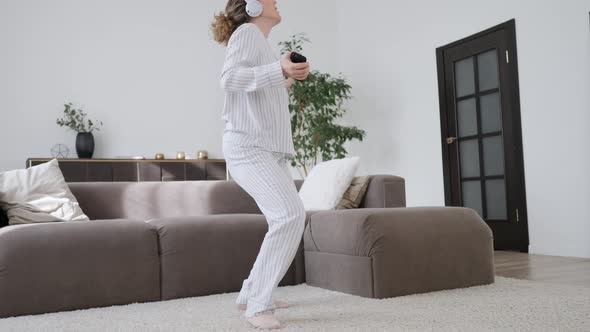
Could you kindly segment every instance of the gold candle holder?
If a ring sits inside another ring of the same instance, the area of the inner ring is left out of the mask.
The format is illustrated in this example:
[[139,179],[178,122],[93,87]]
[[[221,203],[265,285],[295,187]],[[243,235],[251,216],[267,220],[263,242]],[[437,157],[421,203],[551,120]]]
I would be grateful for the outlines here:
[[158,153],[155,155],[155,159],[157,160],[161,160],[165,159],[165,157],[163,153]]
[[208,154],[206,150],[201,150],[197,152],[197,159],[208,159]]
[[176,159],[183,160],[186,158],[185,153],[181,151],[179,152],[177,152]]

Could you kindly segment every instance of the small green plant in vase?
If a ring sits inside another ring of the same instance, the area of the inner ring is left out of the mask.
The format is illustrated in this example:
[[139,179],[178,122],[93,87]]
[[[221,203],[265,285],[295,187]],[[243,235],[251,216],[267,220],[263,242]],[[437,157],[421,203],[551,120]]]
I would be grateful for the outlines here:
[[56,123],[61,127],[66,127],[76,132],[77,132],[76,141],[76,150],[79,158],[92,158],[94,151],[94,137],[92,133],[94,131],[98,131],[101,129],[98,125],[102,126],[102,120],[97,123],[87,118],[87,114],[81,109],[77,108],[76,109],[72,103],[68,103],[64,105],[64,114],[62,118],[57,118]]

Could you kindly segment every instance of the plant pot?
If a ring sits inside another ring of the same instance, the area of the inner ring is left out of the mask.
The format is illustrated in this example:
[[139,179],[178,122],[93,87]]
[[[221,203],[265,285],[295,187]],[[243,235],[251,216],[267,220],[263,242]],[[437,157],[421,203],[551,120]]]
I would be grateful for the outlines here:
[[76,151],[79,158],[92,158],[94,150],[94,138],[91,132],[79,132],[76,137]]

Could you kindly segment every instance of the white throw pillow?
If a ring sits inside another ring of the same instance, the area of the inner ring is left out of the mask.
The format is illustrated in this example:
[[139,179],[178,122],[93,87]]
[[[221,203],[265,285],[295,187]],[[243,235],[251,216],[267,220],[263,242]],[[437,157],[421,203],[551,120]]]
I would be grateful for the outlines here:
[[306,210],[331,210],[336,208],[344,193],[350,185],[359,165],[360,157],[356,156],[340,159],[334,159],[317,164],[310,172],[302,184],[299,193],[301,199]]
[[68,186],[59,167],[58,162],[55,158],[48,162],[25,169],[16,170],[0,173],[0,205],[6,212],[9,219],[9,224],[21,224],[58,221],[85,221],[90,220],[83,212]]

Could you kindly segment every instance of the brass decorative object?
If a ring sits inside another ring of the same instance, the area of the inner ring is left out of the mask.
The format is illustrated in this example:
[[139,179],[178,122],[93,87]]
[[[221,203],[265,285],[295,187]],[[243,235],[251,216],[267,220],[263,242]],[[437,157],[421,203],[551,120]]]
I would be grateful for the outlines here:
[[176,159],[183,160],[186,158],[185,153],[181,151],[179,152],[177,152]]
[[208,154],[206,150],[201,150],[197,152],[197,159],[208,159]]
[[165,159],[165,157],[163,153],[158,153],[155,155],[155,159],[157,160],[161,160]]

